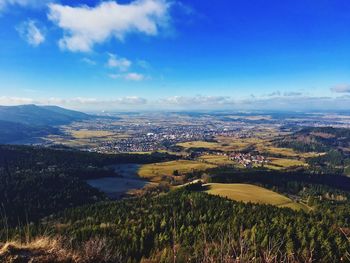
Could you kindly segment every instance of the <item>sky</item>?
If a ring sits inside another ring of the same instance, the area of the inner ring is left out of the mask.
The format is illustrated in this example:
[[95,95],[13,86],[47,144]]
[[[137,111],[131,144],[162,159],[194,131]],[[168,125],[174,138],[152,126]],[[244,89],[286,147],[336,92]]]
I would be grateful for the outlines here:
[[159,109],[200,110],[335,110],[350,110],[350,0],[218,0],[214,1],[192,0],[144,0],[128,1],[124,0],[110,1],[80,0],[73,1],[55,0],[0,0],[0,105],[35,104],[54,105],[83,110],[155,110]]

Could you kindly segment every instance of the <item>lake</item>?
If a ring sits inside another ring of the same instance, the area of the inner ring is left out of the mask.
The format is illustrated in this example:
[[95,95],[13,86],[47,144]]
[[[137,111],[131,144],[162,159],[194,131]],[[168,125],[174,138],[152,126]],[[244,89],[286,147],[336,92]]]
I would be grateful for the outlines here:
[[135,164],[119,164],[113,166],[117,174],[122,177],[107,177],[96,179],[87,180],[87,183],[103,192],[109,197],[113,199],[120,199],[131,190],[140,189],[149,184],[149,182],[140,178],[137,173],[141,165]]

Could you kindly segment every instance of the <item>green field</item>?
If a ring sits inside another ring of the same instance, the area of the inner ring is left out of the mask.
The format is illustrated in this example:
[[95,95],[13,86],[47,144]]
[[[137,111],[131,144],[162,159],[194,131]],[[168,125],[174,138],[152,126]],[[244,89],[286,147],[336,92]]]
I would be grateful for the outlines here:
[[295,210],[309,210],[308,207],[302,204],[294,202],[289,198],[285,196],[264,188],[258,186],[247,184],[226,184],[213,183],[204,185],[209,189],[206,192],[213,195],[217,195],[222,197],[226,197],[232,200],[245,202],[245,203],[249,202],[261,204],[267,204],[274,205],[280,207],[287,207],[291,208]]
[[146,178],[154,182],[160,182],[163,176],[173,176],[174,171],[177,170],[179,174],[183,174],[191,172],[194,170],[205,170],[211,168],[215,168],[216,165],[206,163],[198,161],[180,160],[175,161],[165,162],[159,163],[147,164],[140,167],[138,173],[139,176]]

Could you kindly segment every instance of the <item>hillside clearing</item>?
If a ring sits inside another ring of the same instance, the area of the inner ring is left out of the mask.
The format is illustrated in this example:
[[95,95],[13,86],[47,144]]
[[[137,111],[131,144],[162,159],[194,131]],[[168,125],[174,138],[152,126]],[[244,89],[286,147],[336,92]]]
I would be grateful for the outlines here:
[[295,210],[308,210],[306,206],[302,204],[294,202],[289,198],[277,193],[262,187],[257,186],[248,184],[228,184],[214,183],[210,183],[203,186],[208,188],[205,192],[213,195],[217,195],[222,197],[226,197],[232,200],[245,202],[246,203],[250,202],[260,204],[268,204],[280,207],[287,207],[291,208]]

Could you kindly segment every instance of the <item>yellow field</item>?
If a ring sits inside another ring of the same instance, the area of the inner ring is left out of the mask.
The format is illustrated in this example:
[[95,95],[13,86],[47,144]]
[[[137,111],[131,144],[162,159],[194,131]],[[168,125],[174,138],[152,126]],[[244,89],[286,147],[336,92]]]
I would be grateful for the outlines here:
[[188,173],[194,170],[204,170],[217,167],[216,165],[206,163],[198,161],[180,160],[176,160],[178,161],[173,161],[160,163],[148,164],[144,165],[139,168],[138,175],[142,177],[146,178],[154,182],[160,182],[163,176],[173,176],[174,171],[177,170],[181,174]]
[[176,144],[179,146],[186,148],[203,148],[214,149],[221,145],[218,145],[220,144],[214,142],[196,141],[191,141],[193,142],[188,142]]
[[63,126],[64,132],[65,130],[65,135],[50,135],[45,138],[47,140],[54,143],[59,144],[65,145],[71,147],[75,147],[79,148],[86,147],[98,147],[102,142],[107,141],[124,138],[128,138],[130,135],[120,133],[120,134],[105,130],[99,130],[77,129],[71,129],[73,128]]
[[247,184],[224,184],[213,183],[204,185],[208,187],[207,193],[214,195],[217,195],[222,197],[226,197],[232,200],[245,202],[246,203],[251,202],[253,203],[274,205],[280,207],[288,207],[297,210],[303,209],[304,210],[308,210],[308,207],[302,204],[294,202],[289,198],[287,197],[267,189],[258,186]]
[[231,160],[230,160],[228,156],[212,155],[203,155],[198,158],[198,160],[201,160],[207,163],[218,165],[230,165],[235,164],[235,162]]
[[71,130],[70,132],[73,137],[77,139],[95,138],[111,136],[115,134],[109,131],[99,130],[92,130],[82,129],[80,130]]
[[298,157],[307,158],[314,157],[319,155],[319,153],[312,152],[308,152],[304,153],[297,152],[290,148],[282,148],[273,146],[271,142],[267,141],[263,143],[258,143],[256,146],[256,148],[259,152],[264,153],[268,153],[272,154],[281,155],[285,157]]
[[288,159],[297,157],[306,158],[314,157],[319,155],[319,153],[312,152],[302,153],[297,152],[292,149],[288,148],[282,148],[273,146],[272,142],[270,141],[274,131],[264,132],[266,133],[260,133],[259,137],[239,138],[230,137],[224,136],[217,136],[215,139],[218,141],[216,142],[195,141],[191,142],[180,143],[177,145],[187,149],[190,148],[206,148],[212,150],[218,150],[226,152],[239,151],[243,150],[249,147],[253,147],[254,148],[261,153],[272,154],[280,155]]
[[176,145],[189,149],[187,148],[207,148],[211,150],[232,151],[239,151],[244,149],[250,146],[253,146],[258,143],[262,143],[263,141],[262,139],[256,138],[237,138],[231,137],[220,136],[216,137],[217,142],[194,141],[190,142],[180,143]]
[[264,166],[271,169],[280,169],[292,167],[299,166],[305,166],[307,165],[304,161],[300,160],[284,158],[269,158],[270,161],[272,161],[268,164]]

